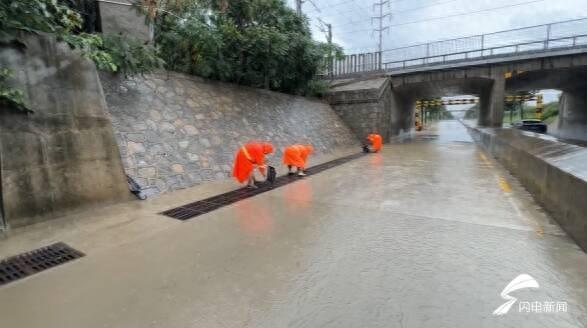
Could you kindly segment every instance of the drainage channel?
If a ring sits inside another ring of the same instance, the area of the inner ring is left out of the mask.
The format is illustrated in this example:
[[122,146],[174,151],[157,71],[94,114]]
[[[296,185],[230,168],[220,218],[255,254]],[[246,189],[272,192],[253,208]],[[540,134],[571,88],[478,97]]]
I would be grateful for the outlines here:
[[[242,188],[188,204],[162,212],[160,214],[183,221],[208,213],[217,209],[234,203],[257,195],[277,188],[302,179],[296,176],[285,176],[277,177],[273,184],[266,182],[258,184],[258,189]],[[366,155],[363,153],[357,153],[308,168],[306,171],[307,176],[317,174],[323,171],[346,163]]]
[[84,256],[84,254],[63,243],[57,243],[28,252],[14,256],[8,258],[0,261],[0,286],[4,285],[37,273],[76,259]]

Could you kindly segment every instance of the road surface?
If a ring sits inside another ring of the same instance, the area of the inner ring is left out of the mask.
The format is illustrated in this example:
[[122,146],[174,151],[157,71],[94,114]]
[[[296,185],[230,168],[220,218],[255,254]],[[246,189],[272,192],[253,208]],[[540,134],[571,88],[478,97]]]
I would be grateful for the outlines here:
[[[265,328],[292,327],[448,327],[585,327],[587,320],[587,257],[540,208],[512,177],[471,142],[464,127],[455,121],[445,121],[419,135],[411,142],[386,145],[382,154],[372,154],[289,185],[173,226],[139,242],[88,254],[83,258],[0,288],[0,326],[17,328],[190,327],[261,327]],[[525,288],[509,293],[517,300],[506,315],[496,316],[491,313],[508,300],[499,295],[507,284],[522,273],[531,276],[540,288]],[[159,220],[173,220],[162,215]]]

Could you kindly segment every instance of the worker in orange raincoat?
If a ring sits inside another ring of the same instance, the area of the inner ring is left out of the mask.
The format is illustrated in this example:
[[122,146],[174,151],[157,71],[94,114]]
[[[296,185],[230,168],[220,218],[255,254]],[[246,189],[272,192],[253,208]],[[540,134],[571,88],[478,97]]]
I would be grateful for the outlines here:
[[293,174],[292,169],[293,167],[297,167],[297,176],[303,176],[307,175],[304,172],[309,154],[313,152],[313,147],[310,145],[303,145],[297,144],[288,146],[284,149],[283,156],[283,163],[288,166],[288,174]]
[[371,144],[373,151],[374,152],[378,152],[381,150],[382,146],[382,139],[381,135],[377,134],[369,134],[367,138],[367,139]]
[[255,166],[263,176],[266,176],[265,155],[273,152],[273,146],[269,143],[250,142],[244,145],[240,148],[236,154],[233,170],[233,176],[241,183],[247,182],[247,187],[254,188],[258,188],[255,186],[254,171]]

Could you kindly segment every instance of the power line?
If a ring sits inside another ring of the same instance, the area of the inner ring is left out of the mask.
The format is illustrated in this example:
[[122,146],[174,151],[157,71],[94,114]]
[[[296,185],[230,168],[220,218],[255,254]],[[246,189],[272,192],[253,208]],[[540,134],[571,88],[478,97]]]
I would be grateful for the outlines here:
[[[515,27],[505,30],[493,31],[489,33],[478,34],[470,35],[459,35],[447,38],[439,39],[425,42],[430,44],[434,43],[438,43],[468,39],[476,37],[480,37],[484,35],[488,35],[505,33],[509,32],[533,29],[531,28],[543,27],[550,24],[564,23],[587,19],[587,17],[578,17],[576,18],[570,19],[563,21],[546,23],[537,25],[527,26],[528,25],[523,26]],[[417,43],[413,44],[407,44],[397,48],[389,49],[383,51],[388,51],[409,48],[422,45],[424,43]]]
[[[350,21],[348,23],[337,25],[339,26],[343,26],[356,24],[357,22],[366,21],[362,19],[360,20],[354,20],[357,16],[357,12],[358,10],[362,11],[365,15],[369,17],[369,18],[365,20],[372,20],[371,16],[372,12],[368,11],[362,6],[358,6],[354,9],[342,11],[336,9],[325,15],[323,12],[313,15],[313,13],[305,15],[311,18],[318,19],[321,15],[322,17],[326,16],[331,18],[339,18],[341,17],[346,18]],[[352,15],[347,15],[348,13],[352,13]]]
[[301,16],[302,14],[302,7],[303,3],[308,2],[310,2],[313,6],[313,7],[317,9],[318,12],[321,12],[320,11],[316,5],[312,0],[295,0],[296,7],[296,11],[297,15]]
[[[433,7],[458,1],[460,0],[449,0],[447,1],[438,2],[422,6],[414,7],[407,9],[398,10],[394,10],[395,15],[396,14],[414,11]],[[338,11],[337,9],[336,14],[356,13],[356,9],[351,9],[350,10]],[[359,6],[357,5],[358,8],[364,10],[364,6]],[[390,4],[394,4],[396,2],[390,2]],[[370,18],[368,19],[364,19],[366,20],[370,20]]]
[[[337,7],[350,3],[356,3],[357,0],[348,0],[338,3],[337,3],[327,7],[326,6],[322,7],[316,7],[316,11],[320,11],[326,9]],[[407,1],[412,1],[410,0],[397,0],[393,1],[390,1],[390,5],[391,4],[399,3]]]
[[[513,4],[496,7],[473,11],[466,12],[462,13],[443,16],[435,17],[419,20],[401,23],[395,24],[390,25],[390,27],[397,27],[421,23],[438,20],[463,16],[485,12],[520,6],[534,3],[543,2],[547,0],[531,0],[533,1],[528,1],[520,3]],[[363,30],[346,31],[345,33],[347,34],[370,31],[370,29],[361,29]]]
[[[449,1],[439,2],[435,3],[424,6],[409,8],[411,9],[398,10],[394,10],[393,12],[396,17],[398,14],[415,11],[422,9],[429,8],[458,1],[460,0],[447,0]],[[361,19],[356,21],[352,21],[352,17],[349,17],[351,20],[351,22],[344,24],[338,24],[337,26],[339,27],[351,25],[356,25],[357,22],[372,21],[374,17],[370,17],[365,19]],[[349,16],[343,15],[342,15],[343,13],[356,12],[355,10],[348,10],[350,11],[345,11],[343,12],[337,11],[337,15],[338,14],[342,16],[348,17]]]
[[427,19],[408,22],[392,25],[392,27],[396,27],[430,21],[443,19],[456,17],[473,14],[508,8],[520,6],[534,3],[543,2],[547,0],[531,0],[533,1],[528,1],[521,3],[512,4],[498,7],[490,8],[474,11],[458,14],[449,15],[445,16],[431,18]]
[[396,15],[398,13],[402,13],[409,12],[432,7],[446,4],[458,1],[460,0],[448,0],[448,1],[432,3],[425,6],[413,7],[413,8],[396,11],[395,10]]

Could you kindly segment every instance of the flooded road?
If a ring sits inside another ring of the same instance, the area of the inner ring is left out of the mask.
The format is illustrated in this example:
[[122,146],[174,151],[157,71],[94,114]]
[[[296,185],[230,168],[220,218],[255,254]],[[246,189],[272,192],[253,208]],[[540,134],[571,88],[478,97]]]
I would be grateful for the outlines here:
[[[130,327],[262,327],[266,328],[297,327],[585,327],[587,320],[587,255],[576,246],[506,171],[475,145],[460,122],[444,121],[418,135],[410,142],[386,145],[382,153],[367,156],[278,189],[173,226],[142,241],[88,255],[82,259],[0,288],[0,322],[2,327],[53,328]],[[500,294],[512,280],[522,274],[530,275],[540,287],[513,289],[504,299]],[[492,314],[499,306],[516,298],[508,313],[499,317]]]

